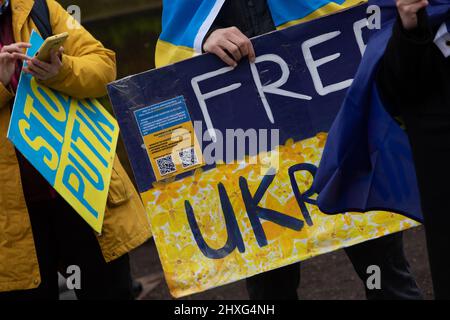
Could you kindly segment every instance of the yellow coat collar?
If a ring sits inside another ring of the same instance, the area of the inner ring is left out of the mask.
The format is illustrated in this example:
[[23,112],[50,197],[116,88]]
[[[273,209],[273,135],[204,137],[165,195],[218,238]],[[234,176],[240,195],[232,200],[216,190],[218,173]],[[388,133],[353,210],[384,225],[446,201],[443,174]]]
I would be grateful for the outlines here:
[[14,35],[15,41],[22,41],[21,36],[21,31],[30,14],[34,4],[34,0],[11,0],[12,18],[13,31]]

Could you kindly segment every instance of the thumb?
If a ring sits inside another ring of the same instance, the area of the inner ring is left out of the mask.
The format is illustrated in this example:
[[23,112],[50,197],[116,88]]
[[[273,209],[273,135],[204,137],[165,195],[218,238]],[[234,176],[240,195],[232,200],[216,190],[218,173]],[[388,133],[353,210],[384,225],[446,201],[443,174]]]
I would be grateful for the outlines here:
[[61,62],[61,57],[59,56],[63,53],[61,53],[61,48],[58,50],[53,50],[51,53],[51,64],[56,64]]

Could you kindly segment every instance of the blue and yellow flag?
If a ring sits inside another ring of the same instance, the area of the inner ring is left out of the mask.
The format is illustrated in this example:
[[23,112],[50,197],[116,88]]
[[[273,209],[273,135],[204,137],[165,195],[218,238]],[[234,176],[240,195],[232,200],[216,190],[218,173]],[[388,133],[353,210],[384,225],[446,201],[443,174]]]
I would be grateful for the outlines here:
[[[163,0],[163,7],[162,30],[157,46],[156,53],[156,66],[160,67],[187,59],[203,52],[201,47],[203,40],[223,6],[226,0]],[[308,21],[355,5],[366,1],[364,0],[317,0],[313,1],[305,0],[267,0],[276,28],[281,29],[296,24]]]
[[[382,28],[370,39],[364,56],[352,85],[348,91],[342,107],[329,132],[329,136],[314,183],[314,190],[319,193],[318,204],[321,211],[332,214],[349,211],[367,212],[373,210],[386,210],[399,213],[418,221],[423,221],[419,192],[412,153],[407,134],[388,113],[380,97],[376,83],[376,71],[392,33],[393,24],[396,20],[397,12],[394,1],[384,0],[373,0],[368,3],[381,7],[384,14]],[[450,15],[450,2],[446,0],[431,0],[427,10],[431,26],[440,25]]]

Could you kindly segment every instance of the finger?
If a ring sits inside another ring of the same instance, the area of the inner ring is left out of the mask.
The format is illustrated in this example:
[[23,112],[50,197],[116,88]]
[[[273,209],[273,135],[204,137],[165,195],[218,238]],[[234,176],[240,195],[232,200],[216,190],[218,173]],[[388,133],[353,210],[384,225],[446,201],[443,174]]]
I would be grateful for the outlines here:
[[27,62],[32,59],[32,58],[26,55],[27,54],[19,53],[16,52],[12,54],[14,58],[14,59],[18,60],[27,61]]
[[2,48],[2,52],[4,52],[15,53],[13,52],[21,53],[24,51],[18,47],[17,47],[13,45],[8,45],[10,46],[5,46]]
[[409,5],[410,10],[415,13],[417,13],[419,10],[428,5],[428,2],[426,1],[420,1],[420,2]]
[[420,0],[420,1],[413,3],[401,3],[399,4],[399,8],[402,9],[405,13],[414,14],[415,14],[420,10],[428,5],[428,1],[424,0]]
[[234,27],[231,27],[228,29],[230,32],[235,34],[240,37],[246,37],[241,31],[239,28],[232,26]]
[[24,68],[26,72],[30,74],[39,79],[43,77],[44,75],[43,71],[38,69],[35,66],[29,65],[25,68]]
[[406,9],[407,11],[411,13],[416,14],[423,8],[427,6],[428,4],[427,2],[421,1],[421,2],[414,4],[409,5]]
[[230,53],[236,62],[240,61],[242,59],[242,55],[240,50],[238,46],[232,42],[228,40],[225,40],[225,41],[221,43],[220,47]]
[[232,67],[236,67],[237,65],[236,61],[233,60],[224,50],[217,46],[215,48],[214,46],[212,53],[218,56],[221,60],[227,64]]
[[34,58],[31,61],[33,65],[35,65],[46,72],[50,72],[52,67],[52,65],[48,63],[38,60],[40,59]]
[[23,49],[32,47],[31,46],[31,44],[23,42],[18,42],[20,43],[17,43],[5,46],[2,49],[2,51],[13,52],[23,52]]
[[30,67],[23,67],[22,70],[25,73],[30,74],[35,77],[38,77],[38,75],[33,71],[28,68]]
[[249,45],[249,56],[248,54],[250,62],[255,63],[256,59],[256,55],[254,47],[252,42],[250,40],[248,47]]
[[423,0],[396,0],[397,5],[410,5],[421,1]]
[[250,62],[254,63],[256,58],[256,56],[253,45],[250,39],[243,34],[238,30],[240,34],[240,35],[234,33],[231,37],[231,41],[238,45],[241,50],[242,55],[244,56],[248,56]]
[[24,48],[31,48],[31,44],[26,42],[19,42],[14,44],[16,45],[16,46],[23,49]]
[[31,61],[30,62],[28,65],[28,70],[32,72],[34,76],[35,74],[37,78],[44,79],[47,74],[47,72],[39,67]]
[[429,1],[427,0],[422,0],[422,8],[425,7],[427,7],[429,5]]
[[248,40],[247,44],[249,53],[248,56],[249,56],[249,60],[253,63],[254,63],[256,59],[256,55],[255,50],[253,44],[251,40],[247,38]]
[[51,56],[51,65],[56,66],[60,66],[61,64],[61,60],[59,55],[61,50],[61,48],[58,50],[56,50],[52,51]]
[[245,37],[241,37],[233,33],[230,33],[229,40],[235,44],[239,49],[241,53],[242,56],[248,56],[249,53],[248,50],[247,40],[249,40]]
[[27,67],[26,67],[22,69],[23,72],[29,74],[35,78],[39,80],[46,80],[43,77],[34,71],[32,70]]

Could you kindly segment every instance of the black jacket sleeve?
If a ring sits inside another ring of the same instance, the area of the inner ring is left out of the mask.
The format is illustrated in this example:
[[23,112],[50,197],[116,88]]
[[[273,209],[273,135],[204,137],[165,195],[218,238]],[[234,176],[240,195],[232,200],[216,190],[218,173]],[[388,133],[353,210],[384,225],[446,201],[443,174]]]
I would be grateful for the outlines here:
[[394,25],[393,34],[378,68],[377,83],[381,96],[391,114],[398,115],[400,104],[407,105],[409,101],[415,101],[419,95],[430,75],[429,60],[432,57],[431,50],[433,42],[433,35],[428,22],[428,17],[425,11],[419,12],[419,23],[417,28],[413,30],[405,30],[399,17]]

